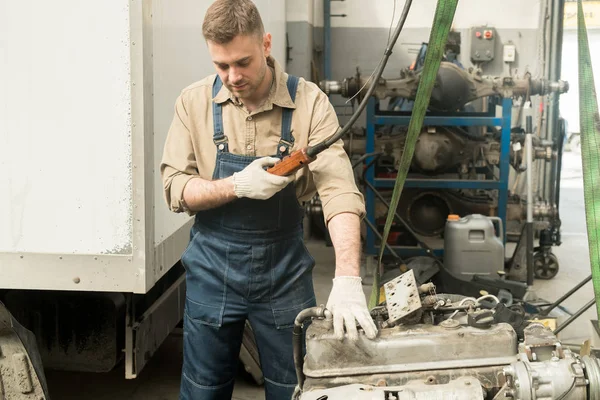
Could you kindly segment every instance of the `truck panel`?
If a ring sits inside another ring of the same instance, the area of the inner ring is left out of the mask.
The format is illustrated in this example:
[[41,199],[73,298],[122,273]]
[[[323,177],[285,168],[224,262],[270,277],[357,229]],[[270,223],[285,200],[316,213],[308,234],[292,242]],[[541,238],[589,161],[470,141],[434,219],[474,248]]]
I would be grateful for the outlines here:
[[[0,148],[0,156],[3,172],[0,177],[0,252],[71,254],[130,254],[132,250],[131,220],[132,216],[131,137],[130,121],[129,8],[127,2],[99,2],[92,6],[72,0],[50,2],[0,0],[0,37],[4,38],[0,55],[0,133],[3,144]],[[90,28],[90,20],[106,20],[111,24]]]
[[[159,168],[164,143],[172,117],[176,98],[183,88],[214,71],[201,31],[202,16],[212,1],[172,0],[124,0],[83,5],[73,0],[60,0],[48,5],[30,1],[0,0],[0,39],[0,71],[9,71],[0,77],[0,164],[6,172],[0,176],[0,281],[0,288],[147,293],[164,274],[176,264],[187,244],[192,220],[188,215],[171,213],[164,202]],[[270,4],[265,0],[256,2],[262,14],[266,30],[274,34],[272,54],[285,66],[285,3]]]

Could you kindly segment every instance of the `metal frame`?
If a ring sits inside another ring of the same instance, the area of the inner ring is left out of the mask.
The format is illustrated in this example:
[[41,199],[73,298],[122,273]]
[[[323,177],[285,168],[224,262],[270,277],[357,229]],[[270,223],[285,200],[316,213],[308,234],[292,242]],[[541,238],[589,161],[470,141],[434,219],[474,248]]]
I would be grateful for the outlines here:
[[151,136],[144,133],[153,132],[153,120],[154,114],[152,97],[153,87],[152,73],[153,69],[152,61],[148,56],[152,48],[152,28],[151,19],[148,25],[145,18],[151,15],[152,1],[140,0],[130,0],[130,37],[131,71],[132,160],[133,216],[132,224],[133,232],[133,250],[134,263],[139,271],[134,274],[139,277],[138,285],[143,285],[146,292],[148,278],[145,274],[148,268],[148,257],[149,251],[153,246],[154,235],[153,212],[154,207],[153,182],[151,174],[152,168],[147,168],[153,164],[153,156]]
[[[491,189],[498,190],[498,215],[506,227],[506,212],[508,196],[509,163],[512,98],[503,98],[502,103],[502,118],[495,117],[491,112],[436,115],[426,115],[423,126],[501,126],[499,176],[499,180],[468,180],[446,179],[406,179],[404,187],[410,188],[463,189]],[[376,127],[384,125],[399,125],[408,126],[411,118],[410,114],[404,113],[380,112],[378,100],[371,98],[367,107],[366,153],[375,153],[375,141]],[[376,189],[392,189],[395,184],[395,179],[387,179],[375,178],[374,168],[370,168],[365,175],[366,180]],[[375,193],[367,187],[365,196],[367,213],[366,219],[375,226]],[[392,246],[401,257],[408,257],[427,254],[427,250],[416,247]],[[370,254],[378,254],[379,248],[375,243],[375,234],[369,229],[367,235],[366,252]],[[440,257],[443,253],[443,249],[433,249],[434,254]],[[367,165],[374,157],[369,157],[366,161]],[[506,242],[506,232],[502,241]]]
[[188,242],[191,219],[169,237],[159,244],[154,243],[155,200],[154,187],[155,164],[153,146],[154,114],[153,85],[153,41],[152,2],[148,0],[129,0],[130,32],[131,145],[132,213],[131,223],[132,235],[132,252],[128,254],[82,254],[0,253],[0,288],[7,289],[57,290],[146,293],[179,259]]
[[125,336],[125,379],[135,379],[160,346],[178,324],[183,314],[185,299],[185,275],[181,275],[150,307],[142,316],[136,320],[131,297],[127,301]]

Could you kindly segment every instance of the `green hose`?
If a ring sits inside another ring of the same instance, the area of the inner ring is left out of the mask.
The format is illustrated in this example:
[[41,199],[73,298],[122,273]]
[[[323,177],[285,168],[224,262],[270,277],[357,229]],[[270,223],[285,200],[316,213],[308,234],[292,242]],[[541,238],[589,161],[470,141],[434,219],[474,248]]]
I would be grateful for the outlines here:
[[579,96],[580,118],[581,147],[583,174],[585,211],[593,285],[596,303],[597,315],[600,316],[600,257],[599,234],[600,206],[600,117],[598,113],[598,104],[596,96],[588,39],[583,10],[582,1],[578,0],[578,29],[579,73]]
[[400,163],[393,193],[381,242],[377,269],[374,273],[374,280],[368,307],[373,308],[378,304],[380,295],[380,276],[382,259],[386,243],[398,205],[406,178],[412,159],[416,142],[421,131],[423,123],[444,51],[445,46],[459,0],[438,0],[423,69],[421,74],[404,148]]

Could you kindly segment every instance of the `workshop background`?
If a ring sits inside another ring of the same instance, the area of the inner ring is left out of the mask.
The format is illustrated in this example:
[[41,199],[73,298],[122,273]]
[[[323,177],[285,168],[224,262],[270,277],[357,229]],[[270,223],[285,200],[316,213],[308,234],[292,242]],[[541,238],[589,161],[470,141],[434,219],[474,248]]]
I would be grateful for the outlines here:
[[[137,0],[103,3],[94,7],[72,0],[48,2],[0,0],[0,67],[9,66],[0,77],[0,101],[0,133],[5,135],[7,146],[0,146],[0,166],[7,164],[9,173],[0,177],[0,187],[10,194],[0,200],[0,234],[0,297],[31,330],[51,327],[43,354],[56,364],[46,370],[51,399],[134,399],[167,400],[178,398],[182,356],[182,331],[178,326],[183,294],[182,269],[176,262],[187,242],[191,220],[186,214],[174,215],[165,207],[158,167],[176,99],[183,88],[215,71],[201,33],[202,18],[211,0]],[[268,32],[273,34],[273,55],[288,72],[314,82],[342,81],[358,74],[367,78],[378,64],[405,2],[394,0],[291,0],[281,1],[255,0]],[[567,94],[534,96],[529,114],[536,128],[540,110],[559,97],[560,115],[565,121],[562,164],[557,167],[558,147],[551,139],[537,143],[534,183],[537,228],[554,234],[556,216],[560,213],[561,245],[552,237],[544,251],[553,279],[535,279],[532,292],[551,303],[590,274],[579,141],[578,53],[576,2],[566,0],[558,78],[570,83]],[[558,0],[460,0],[452,28],[460,35],[460,50],[455,59],[465,68],[480,68],[483,75],[522,77],[529,71],[534,79],[548,74],[551,67],[548,31]],[[414,62],[429,36],[437,0],[416,0],[382,77],[393,80]],[[316,260],[314,279],[318,304],[326,303],[334,271],[334,253],[323,227],[319,199],[307,205],[307,247]],[[506,189],[511,195],[506,230],[509,234],[504,256],[511,258],[525,220],[526,186],[511,167]],[[583,1],[597,87],[600,80],[600,1]],[[598,318],[593,307],[559,334],[564,345],[578,347],[590,335],[590,320]],[[264,399],[263,387],[256,383],[255,372],[247,363],[248,371],[239,372],[234,399]],[[493,30],[494,46],[491,62],[474,62],[471,58],[476,33]],[[497,197],[470,193],[458,199],[468,209],[497,213]],[[572,313],[594,297],[590,282],[564,303],[560,310]],[[343,126],[359,103],[336,93],[330,96]],[[413,196],[434,209],[432,225],[447,217],[446,201],[427,191],[433,199]],[[63,186],[58,192],[51,182],[74,163],[83,166],[70,177],[80,184]],[[483,159],[476,159],[497,174],[500,160],[499,150],[482,146]],[[364,291],[369,296],[372,278],[373,247],[363,256]],[[65,137],[43,136],[42,146],[30,147],[34,132],[45,132],[48,126],[58,127]],[[370,124],[365,110],[353,128],[354,138],[364,140]],[[522,99],[514,99],[511,128],[523,125]],[[442,237],[435,228],[419,237],[438,246]],[[561,193],[560,207],[554,202],[556,189],[551,182],[558,168],[562,173],[556,184]],[[41,112],[31,120],[21,105],[29,101]],[[56,318],[41,318],[61,295]],[[87,103],[80,100],[82,83],[95,94]],[[478,99],[472,105],[476,111],[488,110],[486,100]],[[97,22],[98,15],[111,24],[107,34]],[[108,71],[106,79],[92,79],[95,70]],[[514,166],[523,163],[516,149],[511,154]],[[61,371],[71,360],[80,371]],[[68,103],[69,119],[56,111]],[[96,349],[77,352],[90,342]],[[65,143],[76,145],[79,151],[66,150]],[[19,43],[1,40],[6,37],[19,38]],[[90,336],[78,336],[82,325]],[[83,139],[80,126],[89,126]],[[17,119],[28,129],[22,134]],[[351,157],[359,159],[365,147]],[[109,163],[100,154],[111,154]],[[99,109],[107,118],[96,117]]]

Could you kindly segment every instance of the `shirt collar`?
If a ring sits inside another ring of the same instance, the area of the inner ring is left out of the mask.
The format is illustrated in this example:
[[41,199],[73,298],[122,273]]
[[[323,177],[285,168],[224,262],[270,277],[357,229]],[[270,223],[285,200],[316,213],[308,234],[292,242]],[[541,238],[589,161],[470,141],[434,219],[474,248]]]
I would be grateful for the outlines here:
[[[269,56],[267,59],[267,65],[274,71],[275,81],[272,86],[268,97],[261,109],[266,111],[272,109],[273,105],[274,104],[280,107],[295,109],[296,107],[290,96],[287,85],[288,74],[284,72],[281,66],[273,57]],[[215,103],[220,104],[230,100],[235,104],[239,104],[239,100],[223,85],[218,93],[213,99]]]

